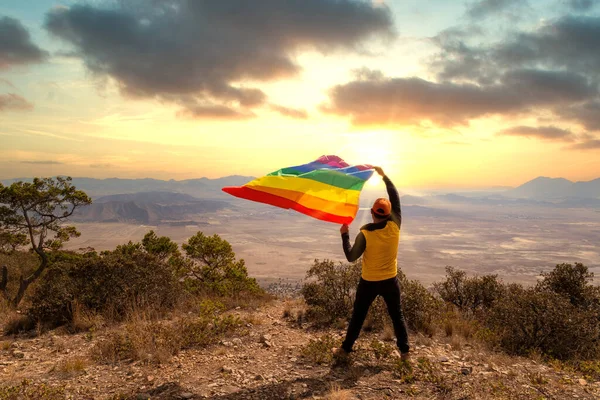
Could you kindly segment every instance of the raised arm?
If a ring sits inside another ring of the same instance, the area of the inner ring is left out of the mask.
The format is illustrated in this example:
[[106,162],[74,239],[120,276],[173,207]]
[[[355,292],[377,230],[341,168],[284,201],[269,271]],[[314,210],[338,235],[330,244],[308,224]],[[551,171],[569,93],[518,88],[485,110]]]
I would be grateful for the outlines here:
[[373,167],[378,174],[382,177],[387,189],[388,197],[390,201],[392,210],[392,219],[400,226],[402,221],[401,208],[400,198],[397,190],[391,180],[388,178],[380,167]]

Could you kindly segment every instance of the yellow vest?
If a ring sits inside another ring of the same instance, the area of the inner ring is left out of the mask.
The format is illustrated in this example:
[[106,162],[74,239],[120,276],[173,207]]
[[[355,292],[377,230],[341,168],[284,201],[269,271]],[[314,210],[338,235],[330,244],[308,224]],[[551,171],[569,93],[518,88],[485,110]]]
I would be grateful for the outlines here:
[[369,281],[378,281],[393,278],[397,275],[397,255],[400,236],[400,228],[394,221],[388,220],[386,226],[382,229],[378,229],[371,231],[364,229],[360,229],[366,240],[366,247],[362,257],[362,279]]

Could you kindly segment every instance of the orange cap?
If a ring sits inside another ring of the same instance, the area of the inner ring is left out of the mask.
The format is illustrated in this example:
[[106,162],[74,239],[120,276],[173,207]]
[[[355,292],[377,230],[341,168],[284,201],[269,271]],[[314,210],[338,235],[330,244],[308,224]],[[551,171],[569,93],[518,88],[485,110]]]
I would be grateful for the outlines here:
[[391,210],[391,204],[389,200],[385,198],[378,198],[374,203],[372,209],[373,212],[378,216],[382,217],[386,217],[390,214]]

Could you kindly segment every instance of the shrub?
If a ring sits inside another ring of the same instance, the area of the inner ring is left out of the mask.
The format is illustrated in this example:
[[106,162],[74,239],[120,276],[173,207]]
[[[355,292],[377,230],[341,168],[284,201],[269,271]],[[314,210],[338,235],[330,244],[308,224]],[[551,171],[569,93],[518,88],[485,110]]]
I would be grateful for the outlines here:
[[551,291],[560,295],[568,299],[574,306],[589,307],[597,305],[599,297],[598,294],[598,288],[591,285],[594,275],[593,273],[589,272],[588,267],[580,263],[573,265],[564,263],[558,265],[550,272],[546,273],[542,273],[543,278],[538,284],[538,289]]
[[486,319],[487,326],[492,330],[492,337],[503,349],[512,354],[529,355],[533,350],[558,359],[569,359],[573,358],[586,359],[596,358],[600,353],[600,326],[597,313],[592,311],[576,307],[566,298],[554,292],[541,290],[537,288],[524,288],[519,285],[510,285],[507,289],[507,294],[501,302],[497,302],[491,309]]
[[128,310],[136,306],[163,308],[171,307],[176,301],[179,293],[176,280],[162,261],[152,255],[142,251],[124,252],[118,250],[114,252],[108,252],[98,257],[82,258],[73,264],[62,262],[48,269],[32,296],[28,314],[34,321],[38,321],[51,328],[72,321],[74,312],[73,306],[75,302],[86,310],[97,312],[111,312],[113,317],[118,320],[123,318]]
[[483,276],[467,277],[465,271],[458,270],[450,266],[446,267],[446,280],[441,282],[434,283],[434,289],[437,293],[445,302],[453,304],[462,312],[469,315],[474,315],[478,312],[488,310],[494,303],[498,299],[503,295],[504,285],[498,280],[497,275],[487,275]]
[[180,269],[186,276],[185,280],[186,286],[191,292],[200,293],[215,294],[221,296],[236,298],[241,298],[245,296],[261,296],[265,293],[258,285],[255,279],[248,276],[247,270],[243,259],[237,260],[230,244],[216,234],[212,236],[206,236],[201,231],[193,236],[182,246],[190,262],[177,264]]
[[325,364],[331,362],[333,359],[332,349],[339,347],[340,343],[333,336],[326,334],[317,339],[311,339],[301,350],[302,357],[316,364]]
[[437,299],[419,282],[415,280],[409,280],[400,270],[398,276],[401,289],[402,306],[404,314],[408,327],[415,331],[424,333],[430,336],[434,333],[434,322],[438,320],[443,308],[443,304]]
[[329,324],[341,318],[346,319],[351,315],[357,285],[361,275],[361,265],[357,262],[350,264],[336,263],[330,260],[315,260],[313,265],[307,272],[306,278],[313,281],[304,284],[301,290],[301,293],[308,307],[307,314],[308,318],[320,324]]

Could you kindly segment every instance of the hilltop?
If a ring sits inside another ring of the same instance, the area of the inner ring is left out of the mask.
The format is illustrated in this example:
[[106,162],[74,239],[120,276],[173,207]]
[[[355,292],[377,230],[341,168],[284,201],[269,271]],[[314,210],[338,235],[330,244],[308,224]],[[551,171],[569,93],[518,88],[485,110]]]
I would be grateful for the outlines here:
[[326,353],[323,338],[329,337],[340,341],[344,328],[316,331],[290,317],[301,304],[293,300],[276,300],[254,311],[238,309],[231,312],[247,322],[246,334],[238,334],[205,349],[187,349],[158,365],[134,360],[115,364],[96,364],[90,358],[90,349],[107,338],[110,331],[122,329],[117,327],[97,332],[66,335],[53,331],[36,338],[4,339],[0,357],[0,381],[17,385],[26,378],[30,387],[61,388],[72,398],[131,399],[210,399],[234,400],[249,399],[375,399],[390,398],[441,399],[560,399],[569,398],[594,399],[600,397],[600,382],[587,381],[583,375],[553,367],[538,361],[491,352],[473,341],[469,341],[459,336],[430,338],[420,334],[411,334],[413,349],[413,376],[401,375],[392,356],[382,355],[380,361],[376,358],[372,341],[391,349],[391,334],[364,333],[359,340],[360,346],[349,365],[333,366]]

